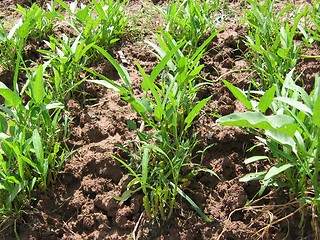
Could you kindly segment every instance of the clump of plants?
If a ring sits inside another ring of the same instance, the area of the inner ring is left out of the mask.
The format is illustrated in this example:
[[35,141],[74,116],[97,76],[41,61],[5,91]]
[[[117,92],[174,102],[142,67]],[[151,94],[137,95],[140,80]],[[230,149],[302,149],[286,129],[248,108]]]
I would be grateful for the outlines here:
[[160,8],[156,8],[166,21],[165,31],[167,31],[176,39],[185,39],[186,43],[183,49],[191,52],[191,56],[195,52],[197,47],[203,42],[206,37],[216,33],[216,26],[218,22],[218,18],[216,18],[215,13],[224,5],[218,1],[207,1],[209,0],[202,1],[181,0],[177,1],[169,1],[168,6],[164,9]]
[[242,102],[248,110],[247,112],[235,113],[222,117],[216,121],[223,126],[236,126],[251,130],[255,134],[257,139],[265,146],[268,156],[256,156],[246,159],[244,163],[248,164],[258,161],[271,161],[272,166],[266,171],[250,173],[239,180],[241,181],[254,181],[259,180],[261,183],[260,196],[268,186],[274,186],[288,189],[292,199],[298,199],[302,202],[307,203],[310,207],[309,212],[312,213],[312,219],[315,232],[318,231],[317,215],[320,211],[320,192],[318,179],[320,168],[319,160],[320,154],[319,142],[320,138],[319,132],[320,128],[320,78],[316,75],[313,89],[309,95],[302,87],[297,85],[293,79],[293,69],[286,77],[281,88],[280,94],[276,94],[276,86],[274,85],[266,91],[253,92],[247,94],[238,88],[225,81],[226,85],[238,100]]
[[194,202],[183,192],[182,185],[193,177],[200,171],[207,171],[212,174],[216,174],[208,169],[202,169],[200,165],[193,162],[194,157],[194,149],[197,143],[195,134],[189,131],[195,118],[197,118],[210,98],[200,99],[196,98],[197,91],[203,86],[196,81],[203,66],[199,61],[204,52],[207,45],[215,36],[214,34],[204,42],[191,57],[186,57],[181,50],[187,44],[185,40],[176,42],[170,34],[162,31],[161,35],[157,35],[158,45],[148,42],[155,50],[160,62],[155,66],[150,75],[147,75],[141,66],[136,64],[143,78],[141,86],[145,96],[139,98],[134,95],[128,74],[125,69],[121,66],[105,51],[99,47],[94,47],[111,62],[118,71],[123,83],[118,84],[100,75],[96,75],[105,80],[90,80],[118,91],[123,99],[128,102],[141,118],[144,127],[138,129],[135,124],[131,122],[131,129],[137,130],[138,140],[134,142],[135,149],[128,161],[114,157],[127,168],[132,178],[122,196],[116,199],[126,200],[133,194],[140,191],[144,194],[143,203],[147,216],[152,219],[160,218],[164,221],[169,219],[176,206],[176,199],[178,194],[187,200],[198,213],[207,221],[211,221]]
[[[284,8],[279,11],[276,11],[274,5],[276,1],[272,0],[267,0],[263,2],[248,0],[250,8],[245,11],[246,19],[248,26],[248,35],[246,38],[246,44],[250,49],[247,56],[250,60],[259,76],[262,83],[254,82],[259,88],[260,83],[262,89],[266,90],[274,84],[281,85],[283,82],[285,77],[296,65],[300,57],[301,46],[296,43],[295,38],[300,21],[309,13],[308,4],[304,9],[302,5],[298,8],[294,8],[294,4],[289,4]],[[293,19],[289,17],[293,11]]]

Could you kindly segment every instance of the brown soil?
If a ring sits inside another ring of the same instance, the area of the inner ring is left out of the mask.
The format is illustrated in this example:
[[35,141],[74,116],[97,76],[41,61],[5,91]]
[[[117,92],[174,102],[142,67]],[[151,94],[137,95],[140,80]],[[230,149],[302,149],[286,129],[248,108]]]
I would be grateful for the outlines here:
[[[302,229],[298,228],[301,215],[297,213],[293,214],[299,203],[291,202],[285,190],[266,190],[263,197],[250,206],[246,206],[247,201],[251,200],[260,188],[257,182],[245,183],[239,182],[239,178],[250,172],[263,169],[268,166],[254,165],[247,166],[243,163],[244,159],[255,154],[264,154],[263,148],[257,148],[252,152],[245,151],[256,143],[254,137],[238,128],[218,126],[212,113],[224,115],[237,111],[243,111],[244,107],[239,103],[219,80],[226,79],[240,87],[245,88],[250,84],[252,74],[250,66],[244,58],[246,48],[243,41],[246,31],[235,22],[230,20],[224,29],[212,43],[211,49],[202,61],[206,65],[202,75],[212,81],[212,85],[201,90],[199,97],[213,96],[204,113],[197,121],[193,130],[198,133],[199,149],[203,149],[212,144],[213,146],[204,153],[203,165],[217,173],[221,180],[205,172],[199,174],[183,189],[201,208],[213,222],[207,223],[196,213],[184,199],[178,199],[178,205],[171,220],[164,223],[152,222],[143,214],[142,195],[137,194],[123,202],[116,201],[112,196],[118,196],[125,190],[128,178],[126,170],[111,155],[127,158],[125,154],[116,147],[115,143],[125,145],[136,137],[135,132],[129,130],[127,121],[131,120],[140,125],[140,120],[127,103],[121,100],[118,94],[89,83],[82,84],[81,89],[86,94],[81,94],[67,102],[67,109],[72,119],[68,144],[71,149],[78,150],[66,162],[59,174],[57,180],[46,193],[38,193],[31,205],[24,213],[22,219],[18,221],[16,230],[21,239],[187,239],[219,239],[223,240],[270,239],[313,239],[314,235],[307,221],[306,226]],[[123,41],[113,49],[113,55],[119,61],[118,51],[122,51],[127,61],[125,65],[132,79],[136,93],[140,93],[139,85],[141,78],[135,65],[136,60],[148,73],[155,64],[156,59],[146,44],[138,40],[134,41],[129,39]],[[320,66],[318,61],[302,60],[298,65],[299,70],[308,81],[313,79]],[[99,65],[94,67],[114,80],[118,78],[116,72],[106,63],[102,61]],[[131,7],[134,11],[140,9],[147,3],[135,0]],[[12,229],[8,228],[0,239],[13,239]],[[230,1],[231,7],[239,7],[240,1]],[[236,69],[244,69],[239,72],[229,72]],[[13,1],[3,1],[11,6]]]

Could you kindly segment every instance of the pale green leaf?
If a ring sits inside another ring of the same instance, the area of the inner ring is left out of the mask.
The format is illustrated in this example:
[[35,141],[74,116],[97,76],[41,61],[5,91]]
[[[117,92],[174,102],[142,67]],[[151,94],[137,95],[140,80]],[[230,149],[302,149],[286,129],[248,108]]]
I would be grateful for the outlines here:
[[280,174],[281,173],[294,166],[295,165],[293,165],[289,163],[287,164],[282,164],[284,165],[278,164],[278,166],[274,166],[270,168],[266,175],[265,174],[264,180],[267,180]]
[[254,156],[249,158],[248,158],[243,162],[246,164],[252,163],[257,161],[269,159],[269,157],[265,156]]
[[240,182],[243,182],[254,181],[263,179],[266,174],[267,173],[263,171],[263,172],[250,173],[245,175],[245,176],[239,179]]
[[242,113],[236,113],[225,116],[218,119],[217,123],[223,126],[231,126],[246,127],[262,129],[267,130],[272,130],[284,133],[293,136],[297,128],[295,121],[292,117],[285,115],[276,115],[266,116],[259,112],[246,112]]

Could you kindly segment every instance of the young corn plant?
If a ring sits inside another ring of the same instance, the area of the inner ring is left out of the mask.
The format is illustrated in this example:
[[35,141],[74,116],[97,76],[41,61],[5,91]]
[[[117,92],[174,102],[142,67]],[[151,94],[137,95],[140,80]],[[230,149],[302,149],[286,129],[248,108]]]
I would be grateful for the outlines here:
[[21,15],[23,20],[32,17],[32,25],[34,26],[31,30],[29,37],[32,41],[41,41],[48,38],[48,36],[53,34],[53,27],[60,15],[60,9],[56,10],[54,5],[50,4],[47,4],[48,10],[49,11],[46,11],[35,3],[29,8],[25,8],[18,4],[17,7],[16,11]]
[[296,44],[294,40],[300,20],[308,14],[308,8],[306,5],[305,9],[299,8],[295,11],[293,22],[291,24],[286,17],[293,9],[293,5],[289,4],[283,9],[277,13],[275,13],[274,6],[275,0],[267,0],[262,3],[258,1],[248,0],[252,9],[246,11],[246,16],[249,28],[246,44],[251,50],[248,56],[250,59],[261,80],[261,87],[265,90],[274,84],[281,85],[283,82],[286,75],[295,67],[300,56],[301,47]]
[[50,41],[45,41],[46,45],[51,49],[49,50],[37,50],[44,55],[44,59],[46,60],[45,65],[48,71],[49,71],[48,75],[50,75],[50,70],[52,71],[51,76],[48,80],[48,82],[55,93],[56,99],[64,102],[77,87],[79,85],[86,79],[80,79],[80,73],[82,70],[82,66],[85,66],[90,56],[88,52],[92,47],[95,44],[93,43],[86,45],[86,40],[81,40],[82,36],[81,34],[74,40],[70,38],[65,35],[63,35],[62,39],[57,39],[51,36],[49,37]]
[[191,56],[195,51],[199,44],[207,36],[209,36],[215,32],[215,27],[217,23],[217,19],[214,15],[217,10],[219,10],[220,6],[219,1],[207,1],[209,0],[202,1],[181,0],[177,1],[169,1],[168,6],[164,9],[158,7],[157,9],[162,16],[165,20],[167,24],[165,30],[169,32],[176,39],[184,39],[188,42],[185,46],[187,51],[191,51]]
[[77,36],[79,35],[83,36],[81,40],[85,40],[87,45],[88,44],[94,43],[106,49],[108,48],[120,39],[121,36],[125,33],[125,29],[127,25],[128,21],[125,10],[127,1],[110,0],[98,1],[93,0],[91,4],[87,5],[81,4],[79,10],[77,1],[71,2],[69,6],[62,0],[54,0],[57,2],[68,12],[68,16],[65,19],[65,24],[67,24],[75,31]]
[[16,89],[17,85],[19,68],[22,61],[22,54],[27,40],[30,35],[34,32],[37,27],[38,23],[42,21],[42,9],[35,4],[28,10],[18,5],[18,9],[22,15],[22,16],[12,28],[7,32],[1,25],[0,34],[0,64],[7,70],[14,72],[14,86]]
[[216,174],[208,169],[201,169],[200,165],[192,162],[194,157],[193,150],[197,143],[195,135],[189,130],[193,122],[210,98],[196,100],[196,93],[202,85],[195,81],[204,65],[198,64],[206,46],[213,39],[214,35],[207,39],[190,58],[183,55],[181,49],[186,41],[175,42],[171,35],[166,32],[162,32],[162,36],[156,36],[160,46],[148,42],[156,51],[159,58],[159,62],[148,76],[139,64],[137,64],[143,79],[141,86],[145,94],[140,98],[134,96],[129,77],[125,69],[121,66],[104,50],[98,46],[94,47],[111,62],[118,71],[123,83],[121,84],[114,82],[103,76],[96,74],[101,80],[90,80],[94,82],[106,86],[119,92],[124,100],[130,103],[133,109],[141,116],[145,129],[152,129],[148,132],[140,128],[138,135],[139,141],[136,142],[136,151],[132,154],[130,162],[114,157],[128,169],[133,178],[128,185],[126,190],[118,200],[126,200],[135,192],[142,191],[144,195],[143,202],[147,216],[152,219],[160,218],[164,221],[169,219],[176,206],[176,199],[177,195],[183,196],[206,221],[211,221],[192,200],[182,190],[182,184],[188,181],[200,171],[205,171]]
[[[275,185],[279,187],[284,187],[290,190],[290,196],[301,200],[308,203],[317,210],[314,214],[320,213],[320,188],[318,179],[320,168],[319,158],[320,154],[320,94],[320,77],[316,76],[313,91],[308,95],[304,89],[296,85],[293,79],[293,69],[287,76],[283,84],[280,95],[276,95],[276,86],[273,86],[264,93],[258,92],[261,96],[260,101],[250,100],[243,91],[236,87],[225,81],[226,85],[238,100],[240,100],[246,106],[249,111],[241,113],[236,113],[225,116],[216,121],[223,126],[237,126],[253,130],[257,134],[257,138],[265,145],[266,149],[270,152],[270,156],[255,156],[244,161],[248,164],[257,161],[262,161],[269,159],[274,165],[267,171],[251,173],[242,178],[241,181],[246,181],[259,180],[263,183],[259,193],[262,194],[265,188],[269,185]],[[271,110],[272,114],[266,112]]]
[[[43,78],[44,69],[41,64],[33,73],[27,72],[28,79],[21,92],[14,91],[7,87],[4,83],[0,82],[0,95],[5,99],[5,104],[0,106],[0,211],[0,218],[19,211],[29,201],[33,191],[36,190],[42,191],[47,189],[48,184],[54,175],[55,168],[61,164],[59,159],[63,160],[64,156],[63,151],[58,141],[63,131],[61,125],[63,105],[60,103],[51,101],[52,96],[45,86]],[[27,95],[27,103],[23,96]]]

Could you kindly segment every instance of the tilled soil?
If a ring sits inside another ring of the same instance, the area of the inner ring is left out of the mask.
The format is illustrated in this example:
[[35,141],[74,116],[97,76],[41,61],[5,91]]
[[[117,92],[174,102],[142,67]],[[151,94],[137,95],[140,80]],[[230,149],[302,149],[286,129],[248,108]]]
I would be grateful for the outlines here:
[[[17,232],[21,239],[171,239],[219,239],[223,240],[240,239],[314,239],[313,232],[308,224],[302,229],[297,228],[301,217],[300,213],[291,214],[297,209],[298,204],[290,201],[286,190],[268,189],[263,196],[250,205],[245,204],[253,198],[259,189],[259,182],[243,183],[238,180],[247,173],[264,169],[268,165],[244,165],[244,159],[256,154],[265,154],[263,148],[256,148],[252,153],[246,150],[256,143],[253,136],[238,128],[218,126],[215,122],[217,114],[222,115],[245,110],[243,106],[234,98],[220,80],[225,79],[242,88],[248,87],[253,76],[244,55],[247,50],[243,40],[247,30],[230,20],[223,31],[214,40],[208,54],[201,59],[206,66],[203,71],[203,76],[212,81],[212,85],[206,87],[199,92],[199,98],[213,96],[192,129],[198,133],[199,150],[212,145],[204,154],[202,165],[216,172],[221,180],[206,172],[201,172],[183,189],[213,221],[209,223],[205,222],[190,206],[184,199],[177,199],[178,205],[170,221],[164,222],[152,222],[143,214],[142,195],[136,194],[124,202],[116,201],[112,196],[119,196],[126,188],[128,181],[128,172],[110,155],[115,155],[125,159],[127,156],[115,144],[125,145],[136,138],[135,132],[129,130],[127,121],[131,120],[140,125],[141,121],[128,104],[120,99],[118,94],[90,83],[85,83],[79,87],[85,94],[80,94],[67,102],[67,109],[72,119],[70,127],[69,147],[77,151],[67,160],[56,181],[47,192],[38,194],[17,225]],[[125,39],[112,50],[113,57],[121,61],[118,51],[122,51],[127,61],[126,66],[137,94],[141,93],[139,86],[141,78],[135,65],[136,60],[148,73],[156,65],[156,58],[143,41]],[[297,67],[310,85],[320,66],[320,62],[313,60],[301,60]],[[117,80],[117,72],[105,61],[101,61],[95,68],[111,78]],[[147,3],[140,1],[136,1],[130,5],[131,9],[140,9]],[[229,1],[239,10],[241,1]],[[11,239],[14,235],[7,233],[1,239]],[[194,161],[201,162],[200,157]],[[231,71],[236,69],[244,71]]]

